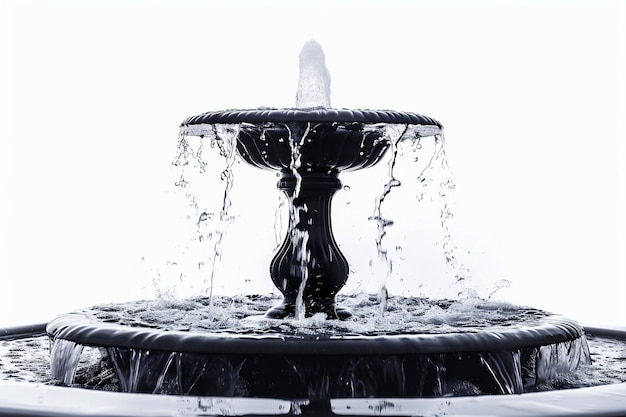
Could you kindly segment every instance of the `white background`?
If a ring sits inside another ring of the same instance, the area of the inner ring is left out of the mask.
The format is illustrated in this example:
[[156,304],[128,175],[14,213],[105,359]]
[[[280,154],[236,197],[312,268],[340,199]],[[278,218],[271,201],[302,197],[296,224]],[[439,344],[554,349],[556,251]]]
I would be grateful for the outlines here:
[[[45,321],[65,311],[97,303],[155,297],[154,276],[176,274],[164,267],[181,233],[176,219],[185,203],[172,189],[177,174],[171,168],[179,125],[187,116],[224,108],[287,107],[294,105],[300,47],[312,37],[323,45],[332,80],[333,107],[392,109],[418,112],[436,118],[445,125],[447,155],[456,182],[453,238],[476,282],[488,289],[504,278],[513,284],[496,294],[500,298],[569,315],[585,323],[626,324],[625,207],[624,95],[625,11],[620,1],[450,1],[201,1],[197,0],[17,1],[0,2],[0,117],[0,326]],[[233,202],[242,224],[270,224],[276,199],[273,175],[239,168],[247,179]],[[250,265],[259,272],[255,282],[265,282],[274,236],[232,231],[240,253],[223,260]],[[371,188],[354,174],[344,178],[358,206],[360,190]],[[335,225],[348,222],[345,197],[337,195]],[[258,207],[255,218],[246,220],[244,213]],[[337,240],[345,243],[348,236],[337,231]],[[374,227],[364,219],[361,230]],[[409,277],[403,285],[416,286]]]

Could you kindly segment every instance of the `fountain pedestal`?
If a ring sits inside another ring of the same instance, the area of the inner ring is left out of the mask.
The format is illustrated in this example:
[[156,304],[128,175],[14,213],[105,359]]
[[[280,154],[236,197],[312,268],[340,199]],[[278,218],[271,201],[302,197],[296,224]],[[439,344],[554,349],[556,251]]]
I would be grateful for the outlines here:
[[[344,285],[349,275],[349,265],[333,237],[330,212],[332,195],[342,187],[336,171],[330,172],[311,171],[298,173],[299,178],[288,172],[284,173],[278,184],[278,188],[286,193],[293,205],[291,212],[297,212],[297,219],[291,215],[289,232],[271,263],[270,272],[273,282],[283,295],[283,302],[266,313],[266,317],[278,319],[295,315],[299,293],[307,317],[321,312],[331,319],[344,319],[352,316],[347,310],[335,308],[335,295]],[[305,247],[298,247],[298,236],[307,236],[306,242],[301,242]]]
[[424,126],[430,135],[442,127],[436,120],[416,114],[386,111],[357,111],[324,108],[213,112],[190,118],[183,123],[183,129],[191,129],[199,135],[204,124],[240,122],[237,150],[241,158],[252,166],[282,172],[278,187],[287,194],[291,206],[289,232],[270,266],[271,279],[284,296],[282,304],[267,312],[267,318],[295,317],[300,302],[307,317],[322,312],[330,319],[351,317],[347,310],[335,307],[335,295],[344,285],[348,277],[349,267],[333,236],[330,212],[332,194],[342,187],[338,175],[342,172],[363,169],[377,164],[391,144],[385,130],[387,124],[412,124]]

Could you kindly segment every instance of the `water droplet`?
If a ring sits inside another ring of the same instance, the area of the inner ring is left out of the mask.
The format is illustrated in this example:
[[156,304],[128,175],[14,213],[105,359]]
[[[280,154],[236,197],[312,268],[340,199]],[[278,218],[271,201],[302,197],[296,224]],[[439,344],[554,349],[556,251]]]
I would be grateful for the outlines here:
[[176,183],[175,181],[175,186],[182,187],[187,187],[188,184],[183,175],[182,174],[180,178]]
[[511,284],[510,280],[505,279],[501,279],[494,283],[494,286],[492,290],[488,295],[488,299],[492,299],[491,298],[495,293],[504,288],[508,288]]
[[213,217],[213,214],[211,213],[204,212],[199,216],[198,223],[199,223],[207,220]]
[[348,185],[344,185],[343,190],[346,191],[350,191],[350,186]]

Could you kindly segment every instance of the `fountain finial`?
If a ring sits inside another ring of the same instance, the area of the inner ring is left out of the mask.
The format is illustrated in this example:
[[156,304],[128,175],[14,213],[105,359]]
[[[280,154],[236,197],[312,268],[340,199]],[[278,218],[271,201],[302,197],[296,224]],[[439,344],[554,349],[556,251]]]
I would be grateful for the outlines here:
[[330,74],[325,64],[325,56],[321,45],[316,40],[311,40],[304,44],[299,57],[300,61],[300,68],[298,88],[296,95],[296,108],[325,107],[330,107]]

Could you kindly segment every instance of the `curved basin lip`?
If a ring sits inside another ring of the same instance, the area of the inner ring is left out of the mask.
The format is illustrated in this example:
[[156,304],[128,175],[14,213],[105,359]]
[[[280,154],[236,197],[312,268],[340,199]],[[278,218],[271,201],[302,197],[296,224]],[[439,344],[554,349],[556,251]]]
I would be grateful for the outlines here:
[[280,333],[224,332],[203,332],[165,331],[158,329],[134,327],[96,321],[79,312],[62,314],[48,324],[47,333],[53,338],[67,340],[89,346],[130,348],[211,354],[231,354],[302,355],[382,355],[448,353],[507,350],[546,345],[573,340],[584,335],[584,331],[578,323],[565,317],[554,315],[543,318],[538,325],[519,328],[500,328],[496,331],[489,329],[484,331],[435,334],[420,334],[414,333],[368,336],[289,335]]
[[7,340],[12,340],[37,336],[44,335],[46,334],[46,329],[47,323],[33,323],[35,324],[18,325],[6,327],[0,327],[0,341]]
[[415,113],[389,110],[354,109],[314,107],[315,108],[269,108],[247,109],[232,109],[216,111],[211,111],[187,118],[182,122],[181,126],[204,124],[235,123],[254,123],[273,122],[278,123],[301,122],[314,122],[326,123],[339,122],[407,124],[432,125],[443,129],[442,124],[433,118]]

